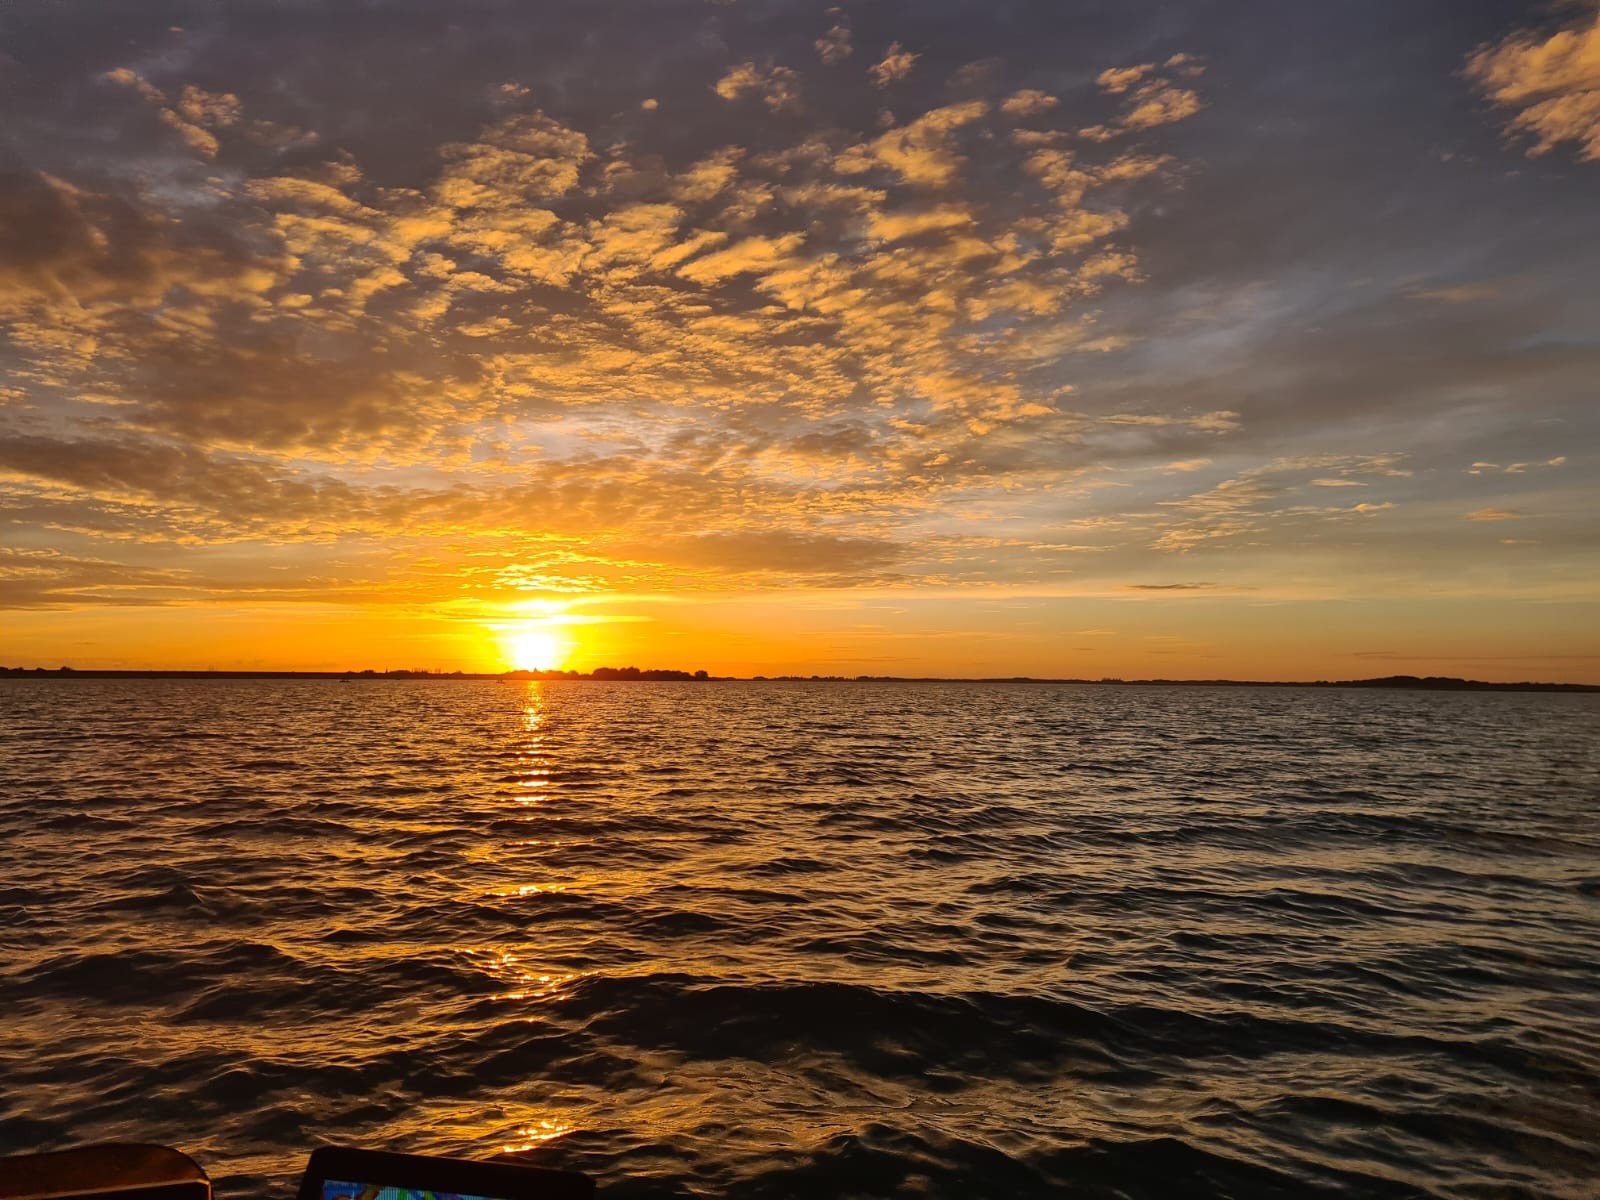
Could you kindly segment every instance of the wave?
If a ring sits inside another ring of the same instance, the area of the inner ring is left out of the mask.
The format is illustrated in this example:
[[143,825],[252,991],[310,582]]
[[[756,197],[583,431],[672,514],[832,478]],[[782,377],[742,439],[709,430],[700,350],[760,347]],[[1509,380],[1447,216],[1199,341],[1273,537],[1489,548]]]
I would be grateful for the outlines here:
[[337,693],[265,683],[155,681],[138,688],[81,683],[0,694],[0,825],[9,871],[0,888],[0,1153],[105,1139],[166,1140],[195,1149],[226,1195],[278,1195],[311,1144],[324,1139],[481,1157],[515,1145],[532,1158],[597,1173],[608,1196],[1239,1197],[1581,1196],[1600,1172],[1591,1126],[1600,1094],[1600,909],[1592,815],[1596,730],[1589,698],[1407,696],[929,685],[877,689],[418,685]]

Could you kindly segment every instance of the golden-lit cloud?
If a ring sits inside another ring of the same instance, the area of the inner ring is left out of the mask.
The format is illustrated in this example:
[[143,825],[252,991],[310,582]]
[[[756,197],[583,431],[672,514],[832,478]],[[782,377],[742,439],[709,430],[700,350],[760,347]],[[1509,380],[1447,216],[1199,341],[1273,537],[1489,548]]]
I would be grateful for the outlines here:
[[903,126],[894,128],[870,142],[847,149],[836,162],[836,169],[848,175],[862,174],[880,166],[891,168],[902,182],[937,188],[946,185],[956,178],[965,160],[955,147],[958,131],[985,116],[990,108],[983,100],[971,100],[931,110]]
[[1197,93],[1190,89],[1177,87],[1159,81],[1142,86],[1134,93],[1132,106],[1120,119],[1122,126],[1131,129],[1144,129],[1181,120],[1198,112],[1201,106]]
[[1010,116],[1019,117],[1032,116],[1047,112],[1057,107],[1059,103],[1058,98],[1038,89],[1022,89],[1007,97],[1000,105],[1001,111]]
[[1192,79],[1202,74],[1204,69],[1192,56],[1179,53],[1160,64],[1151,62],[1104,70],[1095,81],[1103,93],[1123,100],[1124,108],[1111,123],[1094,125],[1079,131],[1080,136],[1092,141],[1109,141],[1121,135],[1180,121],[1200,111],[1202,104],[1197,91],[1175,82],[1175,78]]
[[1478,48],[1467,60],[1467,74],[1491,101],[1514,112],[1508,124],[1509,133],[1533,138],[1528,154],[1543,155],[1562,143],[1574,143],[1580,160],[1600,160],[1600,11],[1592,11],[1545,39],[1528,32],[1513,33],[1499,42]]
[[1554,468],[1564,466],[1568,461],[1567,456],[1561,455],[1539,462],[1517,462],[1504,465],[1482,461],[1475,461],[1467,470],[1467,474],[1493,474],[1516,475],[1543,468]]
[[882,59],[869,69],[869,74],[879,87],[886,87],[904,80],[910,76],[920,55],[909,51],[897,41],[889,46]]
[[758,67],[755,63],[747,62],[731,68],[715,85],[714,89],[723,99],[732,101],[751,94],[758,95],[767,107],[775,112],[785,112],[800,108],[800,77],[794,70],[783,66]]
[[1156,68],[1154,63],[1146,63],[1120,68],[1108,68],[1100,73],[1096,81],[1102,90],[1113,95],[1121,95],[1144,79]]

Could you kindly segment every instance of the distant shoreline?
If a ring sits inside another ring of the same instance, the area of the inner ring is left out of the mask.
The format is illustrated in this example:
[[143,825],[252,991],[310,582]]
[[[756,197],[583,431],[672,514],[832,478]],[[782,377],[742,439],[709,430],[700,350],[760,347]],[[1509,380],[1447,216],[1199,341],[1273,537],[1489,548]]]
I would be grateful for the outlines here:
[[1441,691],[1600,692],[1600,685],[1551,682],[1494,682],[1450,677],[1401,675],[1352,680],[1283,681],[1222,679],[1165,679],[1002,677],[937,677],[798,675],[738,677],[666,669],[602,668],[587,673],[554,671],[514,671],[495,673],[412,671],[140,670],[0,667],[0,678],[56,679],[263,679],[343,681],[454,680],[528,682],[759,682],[1017,684],[1061,685],[1379,689]]

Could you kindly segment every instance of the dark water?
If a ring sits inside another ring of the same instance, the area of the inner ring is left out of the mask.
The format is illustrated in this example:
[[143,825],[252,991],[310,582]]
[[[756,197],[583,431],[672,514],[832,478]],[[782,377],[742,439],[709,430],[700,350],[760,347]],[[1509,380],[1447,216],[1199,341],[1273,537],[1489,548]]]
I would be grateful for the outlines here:
[[318,1140],[479,1156],[510,1147],[600,1176],[604,1195],[742,1197],[1595,1196],[1600,1175],[1600,696],[981,686],[17,681],[0,684],[0,1153],[112,1138],[166,1141],[194,1152],[229,1196],[279,1196]]

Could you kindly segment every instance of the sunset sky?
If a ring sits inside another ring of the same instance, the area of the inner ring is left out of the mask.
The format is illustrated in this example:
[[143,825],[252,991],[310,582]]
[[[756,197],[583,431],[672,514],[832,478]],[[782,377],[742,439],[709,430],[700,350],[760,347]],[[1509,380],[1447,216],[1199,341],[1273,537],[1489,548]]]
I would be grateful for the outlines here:
[[1600,13],[1592,3],[984,0],[512,2],[20,3],[0,10],[0,666],[348,668],[646,665],[754,673],[1347,678],[1399,673],[1600,681],[1596,433],[1600,366]]

